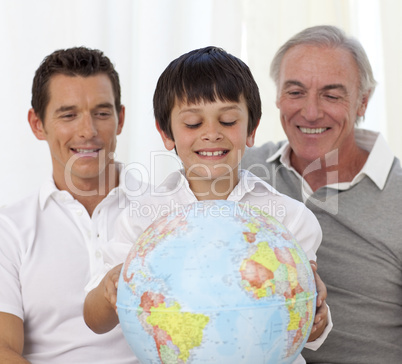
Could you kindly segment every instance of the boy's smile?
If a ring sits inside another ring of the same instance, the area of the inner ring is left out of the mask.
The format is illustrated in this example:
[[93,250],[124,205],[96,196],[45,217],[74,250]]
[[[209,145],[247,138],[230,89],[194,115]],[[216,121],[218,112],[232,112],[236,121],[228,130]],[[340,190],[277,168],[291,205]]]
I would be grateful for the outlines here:
[[[171,112],[171,128],[174,140],[167,137],[164,133],[160,131],[165,147],[169,150],[176,148],[177,153],[181,160],[188,180],[193,191],[198,190],[202,184],[204,190],[219,186],[220,191],[225,190],[226,195],[219,198],[226,198],[238,181],[238,166],[244,153],[245,147],[253,145],[255,132],[248,136],[248,111],[245,99],[241,96],[239,102],[226,101],[202,102],[196,104],[176,103]],[[216,195],[216,191],[211,191]]]

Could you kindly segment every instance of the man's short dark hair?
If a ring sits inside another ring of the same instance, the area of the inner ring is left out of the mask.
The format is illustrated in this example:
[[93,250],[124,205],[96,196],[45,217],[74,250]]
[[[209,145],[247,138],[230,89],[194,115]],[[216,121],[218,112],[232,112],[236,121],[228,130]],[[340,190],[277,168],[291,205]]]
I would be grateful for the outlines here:
[[110,60],[99,50],[82,47],[75,47],[67,49],[58,50],[47,56],[36,71],[33,81],[32,90],[32,96],[31,105],[43,124],[45,116],[46,108],[48,105],[50,97],[49,92],[49,83],[52,76],[59,74],[73,77],[78,76],[85,77],[94,76],[100,74],[106,74],[109,78],[111,82],[115,99],[115,106],[118,113],[121,109],[121,89],[118,74]]
[[248,108],[248,131],[249,135],[255,130],[261,117],[261,101],[258,87],[249,68],[244,62],[220,48],[210,46],[195,50],[181,56],[170,63],[161,75],[158,81],[154,95],[153,102],[155,119],[161,129],[169,138],[173,140],[171,128],[171,112],[176,102],[198,103],[202,101],[207,102],[213,102],[217,100],[238,102],[243,94]]

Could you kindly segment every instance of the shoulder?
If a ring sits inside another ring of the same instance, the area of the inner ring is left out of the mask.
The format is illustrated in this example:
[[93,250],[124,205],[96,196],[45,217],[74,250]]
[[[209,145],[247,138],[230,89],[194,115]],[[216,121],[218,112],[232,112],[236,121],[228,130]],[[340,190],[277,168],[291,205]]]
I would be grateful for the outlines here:
[[313,212],[306,207],[303,203],[277,191],[270,185],[260,179],[254,181],[254,187],[244,197],[241,202],[249,203],[252,206],[256,207],[264,213],[273,217],[281,223],[292,233],[296,240],[302,247],[306,253],[309,259],[316,259],[315,253],[320,245],[322,237],[322,231],[319,223]]
[[316,220],[314,215],[305,205],[305,204],[276,190],[273,186],[249,171],[242,170],[243,182],[246,186],[247,192],[242,200],[247,201],[251,204],[258,206],[267,213],[278,218],[281,220],[285,219],[290,220],[302,220],[306,219],[307,221]]
[[2,253],[10,258],[20,254],[19,252],[26,251],[32,242],[33,238],[36,234],[38,215],[40,211],[39,200],[39,194],[34,194],[8,206],[0,208],[0,241],[2,241],[0,248],[0,254]]
[[400,184],[402,184],[402,169],[401,164],[399,159],[395,157],[392,165],[391,168],[390,174],[391,178],[395,178],[398,182]]
[[265,163],[267,159],[276,153],[283,145],[287,141],[281,141],[279,142],[268,142],[258,147],[247,148],[243,157],[242,162],[242,167],[247,168],[251,165],[257,163]]
[[39,193],[35,193],[9,205],[4,206],[0,208],[0,219],[3,220],[13,221],[17,223],[27,220],[34,222],[35,220],[34,218],[39,208]]

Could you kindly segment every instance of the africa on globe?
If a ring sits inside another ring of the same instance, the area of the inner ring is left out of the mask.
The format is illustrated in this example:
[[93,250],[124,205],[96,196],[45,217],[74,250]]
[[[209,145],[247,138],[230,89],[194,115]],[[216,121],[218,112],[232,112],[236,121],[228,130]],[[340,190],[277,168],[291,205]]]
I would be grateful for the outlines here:
[[118,286],[117,306],[120,323],[125,337],[134,353],[143,364],[190,364],[201,363],[234,364],[292,363],[304,347],[313,324],[315,310],[316,292],[314,277],[307,257],[290,232],[274,218],[249,205],[225,200],[196,202],[159,219],[147,228],[130,250],[121,273]]

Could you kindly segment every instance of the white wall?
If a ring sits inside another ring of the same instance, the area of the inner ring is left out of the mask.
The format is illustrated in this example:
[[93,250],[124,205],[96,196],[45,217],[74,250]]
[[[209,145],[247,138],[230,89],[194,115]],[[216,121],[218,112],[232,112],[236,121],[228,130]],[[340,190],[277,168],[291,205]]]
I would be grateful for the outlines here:
[[[83,45],[103,50],[116,66],[121,78],[123,102],[126,106],[126,126],[118,141],[117,158],[125,163],[137,162],[149,169],[153,163],[151,153],[165,150],[153,124],[152,95],[159,75],[171,60],[188,51],[209,45],[216,45],[241,58],[248,63],[260,87],[263,103],[263,117],[257,136],[257,144],[284,138],[275,107],[275,90],[268,74],[270,61],[277,48],[291,36],[305,27],[324,23],[338,25],[361,40],[371,59],[376,77],[380,84],[369,106],[364,126],[384,133],[395,153],[402,157],[402,124],[399,119],[399,86],[402,80],[402,28],[399,24],[402,17],[402,2],[397,0],[155,0],[0,0],[0,41],[1,51],[0,64],[2,72],[0,91],[2,118],[0,122],[0,206],[16,200],[37,189],[40,184],[51,172],[49,153],[46,143],[35,139],[28,126],[27,115],[30,104],[32,78],[36,69],[44,57],[57,49]],[[170,156],[156,158],[157,181],[178,165]]]

